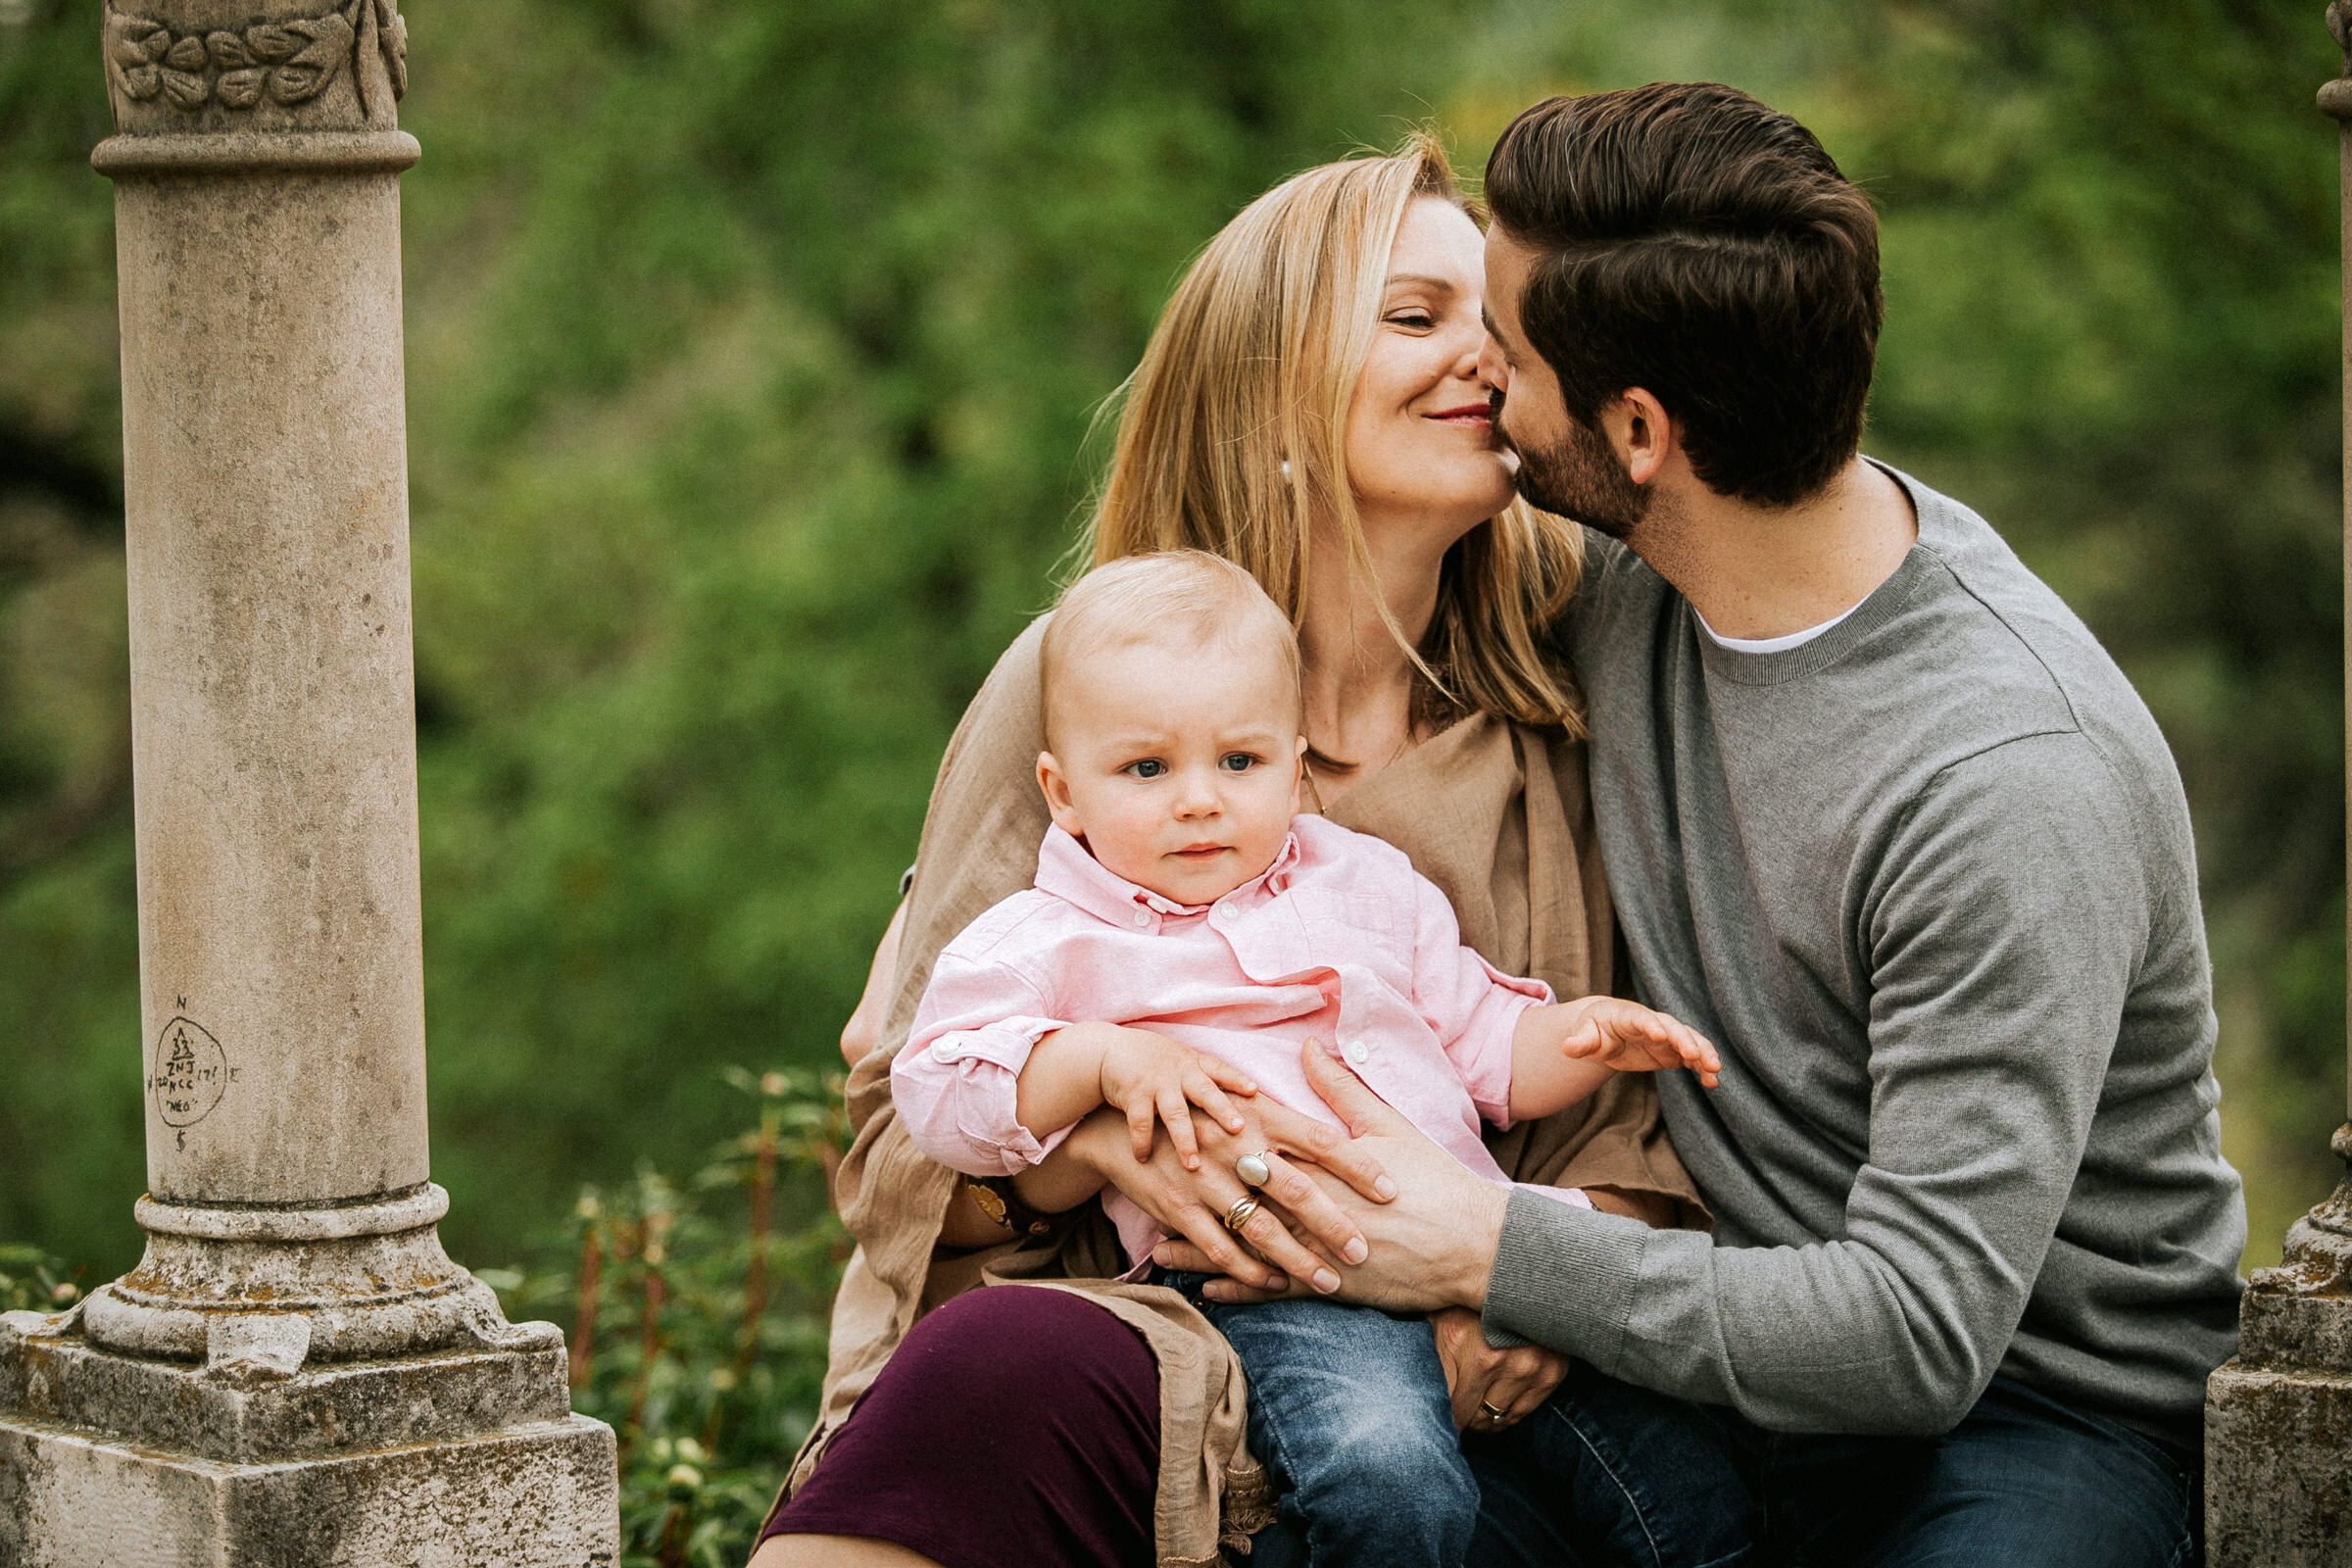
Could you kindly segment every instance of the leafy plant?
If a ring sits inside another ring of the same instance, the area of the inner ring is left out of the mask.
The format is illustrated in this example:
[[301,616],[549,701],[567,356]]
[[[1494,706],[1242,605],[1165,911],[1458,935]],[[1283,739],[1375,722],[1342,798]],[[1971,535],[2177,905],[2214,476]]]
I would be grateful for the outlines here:
[[723,1077],[758,1107],[753,1126],[719,1145],[706,1165],[682,1183],[645,1164],[625,1187],[584,1189],[566,1225],[551,1233],[529,1268],[477,1272],[499,1292],[511,1318],[549,1317],[566,1326],[574,1408],[610,1423],[618,1435],[623,1565],[706,1568],[741,1564],[788,1465],[815,1419],[830,1303],[850,1245],[826,1199],[846,1135],[839,1074],[728,1068]]
[[33,1247],[21,1244],[0,1244],[0,1311],[23,1310],[57,1312],[71,1307],[82,1296],[81,1269],[69,1270],[69,1265]]

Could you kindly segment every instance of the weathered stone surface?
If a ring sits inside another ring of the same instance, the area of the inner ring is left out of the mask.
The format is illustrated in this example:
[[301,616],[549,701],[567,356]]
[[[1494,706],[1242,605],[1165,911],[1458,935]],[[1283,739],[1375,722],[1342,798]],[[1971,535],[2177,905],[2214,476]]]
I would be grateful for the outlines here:
[[120,1355],[92,1346],[75,1332],[72,1315],[11,1314],[0,1322],[0,1410],[111,1435],[133,1445],[222,1461],[271,1461],[480,1435],[513,1424],[562,1421],[570,1415],[562,1334],[549,1324],[515,1325],[518,1348],[459,1350],[391,1360],[316,1366],[280,1380],[253,1380],[197,1366]]
[[[2242,1305],[2240,1353],[2209,1381],[2206,1414],[2207,1561],[2217,1568],[2352,1568],[2352,1176],[2292,1229],[2280,1266],[2256,1272]],[[2352,1123],[2332,1140],[2338,1155],[2352,1161]]]
[[[201,175],[123,174],[116,184],[124,413],[126,543],[149,1192],[162,1203],[327,1208],[419,1188],[427,1172],[397,181],[391,172],[268,171]],[[232,157],[240,138],[213,138]]]
[[233,1464],[161,1451],[21,1415],[0,1417],[0,1562],[19,1568],[527,1568],[613,1564],[618,1554],[612,1434],[603,1424],[577,1417],[512,1427],[487,1435],[279,1464]]
[[103,12],[103,61],[118,128],[130,133],[299,131],[325,128],[389,127],[406,81],[406,30],[393,0],[108,0]]
[[2352,1377],[2333,1376],[2306,1367],[2288,1371],[2250,1369],[2232,1359],[2211,1379],[2207,1408],[2208,1562],[2215,1568],[2352,1568]]
[[500,1348],[516,1344],[493,1294],[444,1253],[434,1225],[447,1209],[447,1193],[430,1183],[394,1199],[328,1209],[193,1208],[140,1200],[134,1210],[148,1236],[145,1255],[133,1272],[93,1292],[78,1310],[81,1330],[96,1344],[129,1354],[203,1361],[218,1371],[240,1366],[253,1378],[290,1376],[308,1362],[362,1359],[457,1348]]

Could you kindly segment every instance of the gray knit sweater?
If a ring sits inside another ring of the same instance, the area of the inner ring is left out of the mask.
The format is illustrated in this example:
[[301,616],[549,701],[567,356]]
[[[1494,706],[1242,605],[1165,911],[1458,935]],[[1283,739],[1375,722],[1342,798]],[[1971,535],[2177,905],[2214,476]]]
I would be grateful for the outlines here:
[[2220,1155],[2210,983],[2185,799],[2153,718],[2087,630],[1976,514],[1905,478],[1920,533],[1902,565],[1839,625],[1792,651],[1741,654],[1708,640],[1688,602],[1619,545],[1593,535],[1587,582],[1565,634],[1591,709],[1592,790],[1601,848],[1642,997],[1706,1033],[1726,1058],[1719,1089],[1665,1073],[1658,1084],[1673,1141],[1717,1217],[1711,1240],[1514,1194],[1485,1305],[1489,1321],[1639,1384],[1737,1409],[1779,1431],[1935,1433],[1956,1424],[1996,1371],[2126,1421],[2174,1428],[2199,1408],[2206,1374],[2232,1351],[2244,1218],[2238,1179]]

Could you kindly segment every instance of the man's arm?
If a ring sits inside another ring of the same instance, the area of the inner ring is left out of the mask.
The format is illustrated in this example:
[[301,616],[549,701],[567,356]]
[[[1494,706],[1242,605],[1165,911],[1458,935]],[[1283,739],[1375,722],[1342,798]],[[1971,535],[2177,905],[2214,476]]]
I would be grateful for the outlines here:
[[[1951,768],[1906,821],[1865,919],[1874,989],[1867,1149],[1848,1197],[1843,1236],[1801,1247],[1717,1248],[1710,1240],[1513,1194],[1500,1217],[1464,1207],[1455,1240],[1436,1239],[1428,1204],[1468,1202],[1456,1185],[1399,1156],[1390,1133],[1374,1151],[1401,1187],[1397,1202],[1360,1215],[1371,1249],[1367,1264],[1346,1272],[1348,1293],[1391,1306],[1481,1305],[1489,1323],[1590,1361],[1605,1373],[1690,1398],[1729,1404],[1775,1430],[1931,1433],[1948,1429],[1970,1407],[2007,1349],[2074,1182],[2128,994],[2148,937],[2147,882],[2132,819],[2081,737],[2051,734],[2015,742]],[[1317,1084],[1338,1106],[1350,1090],[1322,1073]]]

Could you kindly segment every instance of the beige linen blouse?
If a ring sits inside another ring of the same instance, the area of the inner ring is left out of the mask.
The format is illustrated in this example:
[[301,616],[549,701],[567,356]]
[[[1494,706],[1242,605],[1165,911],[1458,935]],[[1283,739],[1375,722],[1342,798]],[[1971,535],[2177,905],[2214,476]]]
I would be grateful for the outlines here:
[[[926,815],[887,1018],[877,1047],[852,1070],[847,1097],[855,1140],[840,1169],[835,1200],[858,1244],[835,1302],[821,1416],[786,1482],[786,1494],[813,1470],[828,1441],[918,1316],[972,1286],[1019,1281],[1081,1293],[1135,1328],[1151,1347],[1160,1375],[1161,1451],[1154,1520],[1161,1568],[1200,1568],[1272,1517],[1266,1477],[1245,1444],[1245,1381],[1223,1339],[1174,1291],[1111,1281],[1125,1266],[1113,1233],[1097,1210],[1059,1236],[956,1253],[936,1245],[958,1177],[916,1151],[892,1110],[889,1073],[942,947],[987,907],[1031,884],[1048,815],[1033,773],[1044,743],[1038,666],[1041,618],[1004,654],[949,743]],[[1613,918],[1591,830],[1582,746],[1554,727],[1540,729],[1478,714],[1459,720],[1345,795],[1327,815],[1396,846],[1453,902],[1463,940],[1502,971],[1544,979],[1563,998],[1610,991],[1615,982]],[[1704,1224],[1694,1188],[1667,1143],[1647,1076],[1624,1075],[1583,1104],[1489,1140],[1498,1163],[1520,1181],[1658,1195],[1673,1200],[1686,1224]]]

